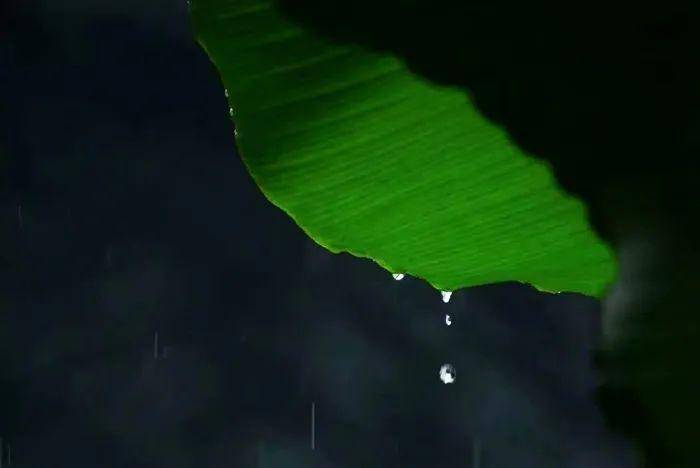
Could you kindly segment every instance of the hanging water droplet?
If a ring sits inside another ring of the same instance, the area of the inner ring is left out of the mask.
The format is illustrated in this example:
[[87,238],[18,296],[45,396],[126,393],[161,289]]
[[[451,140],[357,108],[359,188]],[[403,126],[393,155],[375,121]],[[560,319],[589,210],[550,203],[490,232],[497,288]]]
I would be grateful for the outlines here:
[[400,273],[395,273],[397,274],[392,274],[393,278],[397,281],[401,281],[405,276],[404,274]]
[[451,291],[441,291],[442,299],[444,303],[448,303],[450,300],[452,293]]
[[450,326],[452,323],[450,315],[446,315],[445,318],[445,322],[447,326]]
[[225,89],[225,97],[228,98],[229,98],[229,93],[227,89]]
[[238,137],[239,134],[237,129],[234,129],[234,137]]
[[229,113],[232,118],[234,115],[234,111],[232,107],[229,108]]
[[448,363],[443,365],[440,369],[440,378],[444,384],[449,384],[455,382],[456,378],[456,372],[455,367]]

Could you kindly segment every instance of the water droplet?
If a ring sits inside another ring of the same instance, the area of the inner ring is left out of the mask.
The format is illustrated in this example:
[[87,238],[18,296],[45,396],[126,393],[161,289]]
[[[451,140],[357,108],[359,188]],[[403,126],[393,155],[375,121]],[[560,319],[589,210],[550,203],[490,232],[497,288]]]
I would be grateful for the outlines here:
[[229,113],[232,118],[234,115],[234,111],[232,107],[229,108]]
[[445,322],[447,326],[450,326],[452,323],[450,315],[446,315],[445,318]]
[[442,299],[444,303],[448,303],[450,300],[452,293],[451,291],[441,291]]
[[444,384],[449,384],[455,382],[456,378],[456,371],[454,367],[450,364],[444,364],[440,369],[440,378]]
[[239,133],[237,129],[234,129],[234,137],[238,137],[239,135]]
[[396,273],[398,274],[392,274],[393,278],[397,281],[401,281],[405,276],[405,275],[401,273]]
[[228,98],[229,98],[229,93],[227,89],[225,89],[225,97]]

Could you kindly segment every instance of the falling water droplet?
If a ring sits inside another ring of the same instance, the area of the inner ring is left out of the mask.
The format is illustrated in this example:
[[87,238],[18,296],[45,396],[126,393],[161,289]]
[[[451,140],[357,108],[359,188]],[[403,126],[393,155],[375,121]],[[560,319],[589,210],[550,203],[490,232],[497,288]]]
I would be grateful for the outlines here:
[[445,318],[445,322],[447,326],[450,326],[452,323],[450,315],[446,315]]
[[442,299],[444,303],[448,303],[450,300],[452,293],[451,291],[441,291]]
[[397,281],[401,281],[405,276],[405,275],[401,273],[396,273],[398,274],[392,274],[393,278]]
[[456,371],[454,367],[450,364],[444,364],[440,369],[440,378],[444,384],[449,384],[455,382],[456,378]]

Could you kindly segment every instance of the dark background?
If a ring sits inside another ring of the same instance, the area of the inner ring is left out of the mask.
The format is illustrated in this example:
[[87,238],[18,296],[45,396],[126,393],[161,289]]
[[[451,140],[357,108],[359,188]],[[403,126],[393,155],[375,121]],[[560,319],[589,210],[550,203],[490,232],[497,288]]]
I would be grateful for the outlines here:
[[[399,283],[371,261],[325,252],[259,193],[236,154],[227,103],[214,68],[192,38],[185,0],[134,1],[76,0],[65,2],[3,0],[0,6],[0,175],[0,437],[12,447],[13,467],[42,467],[471,467],[473,440],[481,442],[481,467],[623,468],[635,466],[630,444],[606,429],[593,397],[597,382],[589,354],[600,340],[600,304],[578,295],[547,295],[520,284],[495,285],[456,292],[447,306],[427,284],[408,278]],[[456,365],[457,383],[443,386],[437,372],[445,361]],[[316,451],[310,449],[310,408],[316,405]],[[154,358],[153,339],[159,332],[159,359]],[[452,327],[443,324],[446,311],[453,317]]]

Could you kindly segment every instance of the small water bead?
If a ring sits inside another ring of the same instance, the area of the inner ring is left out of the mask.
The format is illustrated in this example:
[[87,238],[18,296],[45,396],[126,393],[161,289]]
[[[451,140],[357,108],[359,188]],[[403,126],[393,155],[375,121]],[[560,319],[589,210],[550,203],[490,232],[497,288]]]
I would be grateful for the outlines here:
[[455,382],[456,378],[456,372],[455,367],[448,363],[443,365],[440,369],[440,378],[444,384],[450,384]]
[[393,278],[397,281],[401,281],[405,276],[404,274],[400,273],[395,273],[397,274],[392,274]]
[[450,315],[447,314],[445,317],[445,322],[447,326],[450,326],[452,323]]
[[450,300],[452,293],[451,291],[441,291],[442,299],[444,303],[448,303]]

